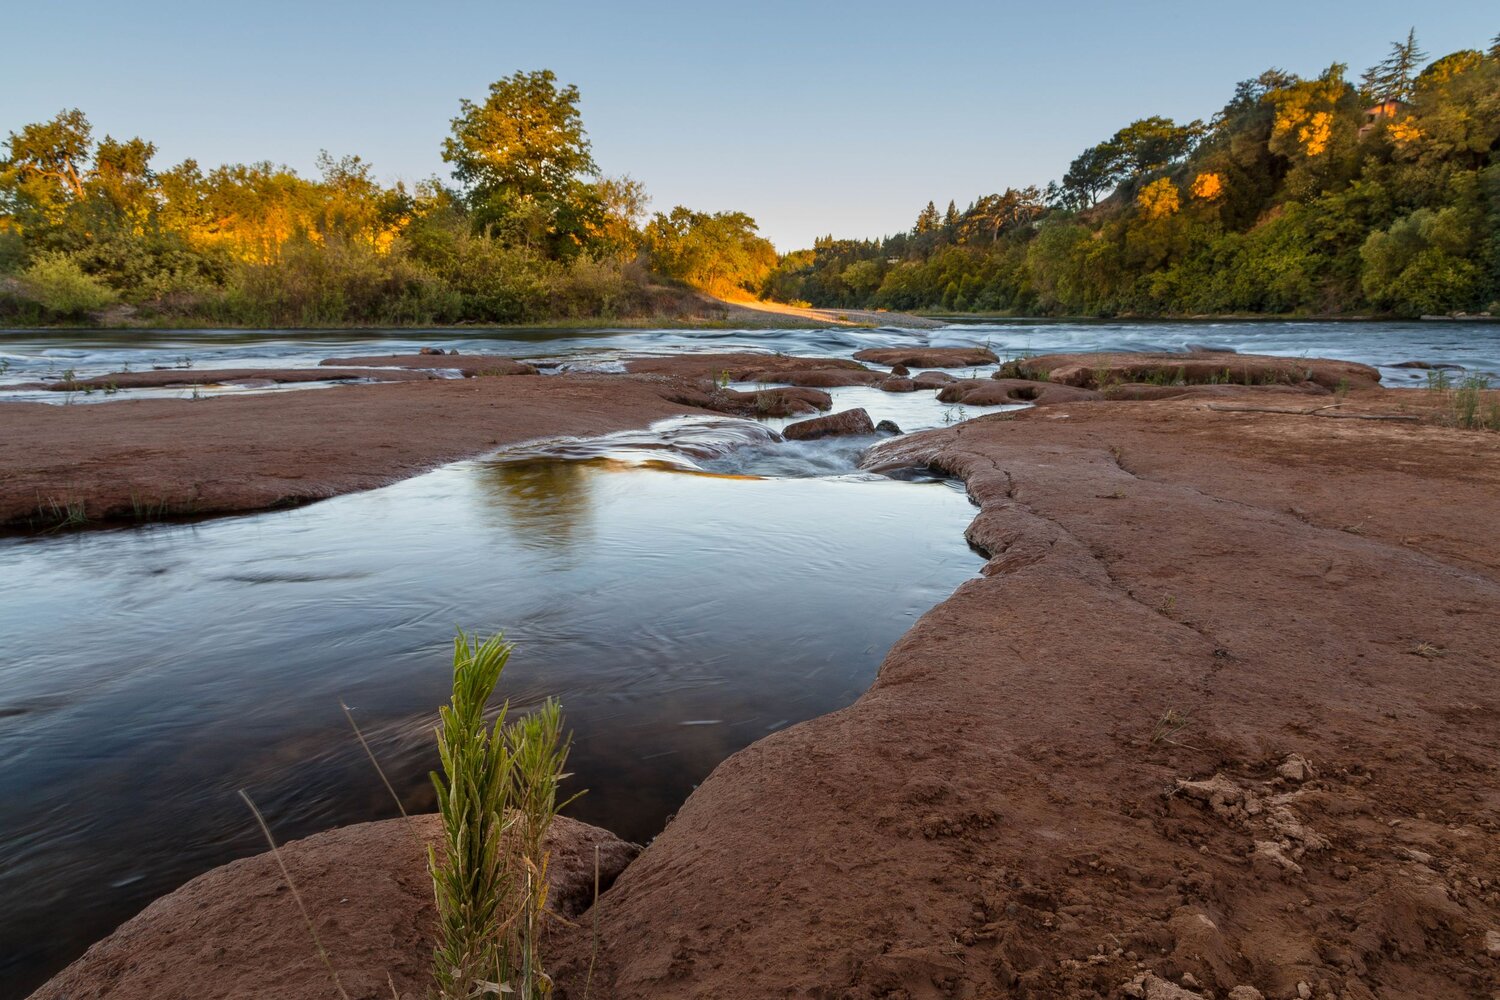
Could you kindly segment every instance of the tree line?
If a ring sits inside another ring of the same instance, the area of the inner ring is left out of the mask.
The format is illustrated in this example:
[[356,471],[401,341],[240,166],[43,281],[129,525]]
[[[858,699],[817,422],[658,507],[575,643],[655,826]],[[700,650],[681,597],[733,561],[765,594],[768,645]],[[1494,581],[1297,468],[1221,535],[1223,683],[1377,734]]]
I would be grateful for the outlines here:
[[1075,158],[1059,182],[979,197],[966,207],[925,205],[911,230],[881,240],[818,239],[812,248],[785,254],[765,286],[773,297],[821,306],[1077,315],[1270,313],[1411,315],[1500,310],[1500,36],[1486,48],[1459,51],[1428,62],[1413,31],[1355,83],[1339,63],[1308,79],[1275,68],[1241,84],[1212,119],[1181,124],[1160,116],[1138,119]]
[[0,165],[0,321],[36,323],[88,320],[269,326],[376,324],[517,323],[570,318],[606,319],[651,313],[656,283],[666,280],[734,296],[758,292],[777,257],[750,217],[737,212],[703,213],[680,207],[648,219],[646,189],[631,177],[601,174],[578,109],[580,93],[543,69],[495,81],[481,101],[462,100],[441,150],[452,179],[384,186],[361,157],[320,155],[315,179],[266,161],[205,169],[192,159],[159,169],[153,142],[96,135],[85,114],[75,109],[9,133]]

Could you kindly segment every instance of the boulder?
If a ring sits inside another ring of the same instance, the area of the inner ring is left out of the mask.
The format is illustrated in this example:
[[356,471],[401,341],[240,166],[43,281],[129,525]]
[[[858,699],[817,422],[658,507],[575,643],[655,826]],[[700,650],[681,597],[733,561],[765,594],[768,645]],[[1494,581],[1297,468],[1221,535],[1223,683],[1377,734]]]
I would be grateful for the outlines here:
[[875,429],[876,433],[894,436],[898,436],[904,433],[900,427],[893,421],[887,419],[881,421],[876,424]]
[[877,387],[886,392],[899,393],[915,392],[917,387],[914,381],[908,378],[896,378],[892,377],[880,382]]
[[940,402],[979,406],[990,406],[1023,403],[1042,405],[1098,399],[1100,394],[1091,390],[1043,382],[1015,379],[971,379],[955,381],[939,390],[937,397]]
[[803,421],[789,425],[782,432],[784,437],[790,440],[810,440],[833,436],[858,435],[867,435],[875,433],[875,427],[866,411],[862,407],[830,415]]
[[927,347],[923,348],[874,348],[862,350],[853,354],[856,360],[886,365],[930,368],[937,367],[963,367],[993,364],[999,359],[991,350],[979,347]]
[[940,389],[944,386],[958,381],[956,377],[946,372],[934,371],[924,371],[911,378],[917,389]]

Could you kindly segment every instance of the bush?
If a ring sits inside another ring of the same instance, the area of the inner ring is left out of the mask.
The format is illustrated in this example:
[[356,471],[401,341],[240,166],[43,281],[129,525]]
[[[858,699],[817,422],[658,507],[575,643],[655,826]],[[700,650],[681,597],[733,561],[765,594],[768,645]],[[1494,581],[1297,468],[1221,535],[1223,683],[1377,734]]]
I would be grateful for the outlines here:
[[25,294],[43,307],[48,313],[60,318],[76,318],[111,305],[117,301],[118,295],[105,284],[84,271],[74,259],[63,253],[43,253],[22,273],[22,286]]

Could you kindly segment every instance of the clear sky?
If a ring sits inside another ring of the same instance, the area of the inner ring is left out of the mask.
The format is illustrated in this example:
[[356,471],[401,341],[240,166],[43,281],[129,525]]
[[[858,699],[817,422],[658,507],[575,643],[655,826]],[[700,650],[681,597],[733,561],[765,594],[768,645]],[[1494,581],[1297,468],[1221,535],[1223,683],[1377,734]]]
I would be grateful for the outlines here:
[[908,228],[926,200],[964,204],[980,194],[1057,178],[1077,152],[1139,116],[1208,117],[1225,103],[1235,83],[1273,65],[1308,76],[1339,60],[1357,77],[1413,25],[1429,55],[1485,45],[1500,29],[1500,9],[1493,0],[1220,3],[1214,2],[839,2],[762,0],[735,4],[646,0],[393,4],[376,1],[19,2],[7,9],[5,57],[0,60],[0,134],[75,106],[89,114],[98,135],[140,136],[159,144],[159,167],[193,156],[203,165],[269,159],[312,175],[318,150],[361,154],[386,181],[446,173],[438,149],[461,97],[481,98],[490,82],[520,69],[548,68],[581,88],[583,116],[602,170],[643,180],[657,209],[746,210],[782,251],[808,245],[816,235],[876,236]]

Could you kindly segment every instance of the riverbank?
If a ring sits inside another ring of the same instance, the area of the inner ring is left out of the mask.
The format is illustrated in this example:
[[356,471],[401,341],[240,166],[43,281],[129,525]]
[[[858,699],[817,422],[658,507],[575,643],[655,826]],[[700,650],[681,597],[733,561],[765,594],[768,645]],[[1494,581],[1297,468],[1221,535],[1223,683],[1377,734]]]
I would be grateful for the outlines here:
[[[925,615],[889,655],[874,686],[851,707],[765,738],[722,764],[576,930],[564,931],[555,965],[562,995],[579,997],[593,967],[592,996],[702,995],[1147,996],[1218,995],[1246,986],[1273,997],[1474,996],[1500,985],[1487,934],[1500,930],[1500,800],[1494,795],[1500,532],[1492,507],[1500,479],[1500,435],[1436,426],[1436,394],[1352,388],[1344,411],[1420,420],[1370,421],[1217,407],[1311,410],[1320,404],[1264,389],[1214,386],[1211,399],[1063,403],[899,438],[874,456],[877,463],[930,465],[963,477],[981,507],[968,536],[991,555],[986,574]],[[278,466],[323,431],[324,463],[391,436],[402,458],[379,476],[417,467],[415,453],[520,430],[527,416],[588,421],[645,420],[685,409],[678,380],[652,376],[521,376],[357,387],[169,406],[269,405],[277,424],[224,421],[250,480],[276,486]],[[81,424],[51,440],[73,467],[168,469],[161,454],[118,451],[154,426],[175,443],[193,431],[141,402],[65,408]],[[201,996],[229,995],[208,954],[194,971]],[[307,979],[281,995],[325,995],[328,980],[307,952]],[[205,937],[243,932],[231,907],[222,926],[182,925]],[[309,898],[320,919],[360,922],[329,899]],[[109,981],[113,996],[149,995],[127,972]],[[355,399],[403,395],[386,418]],[[363,440],[349,426],[384,421]]]

